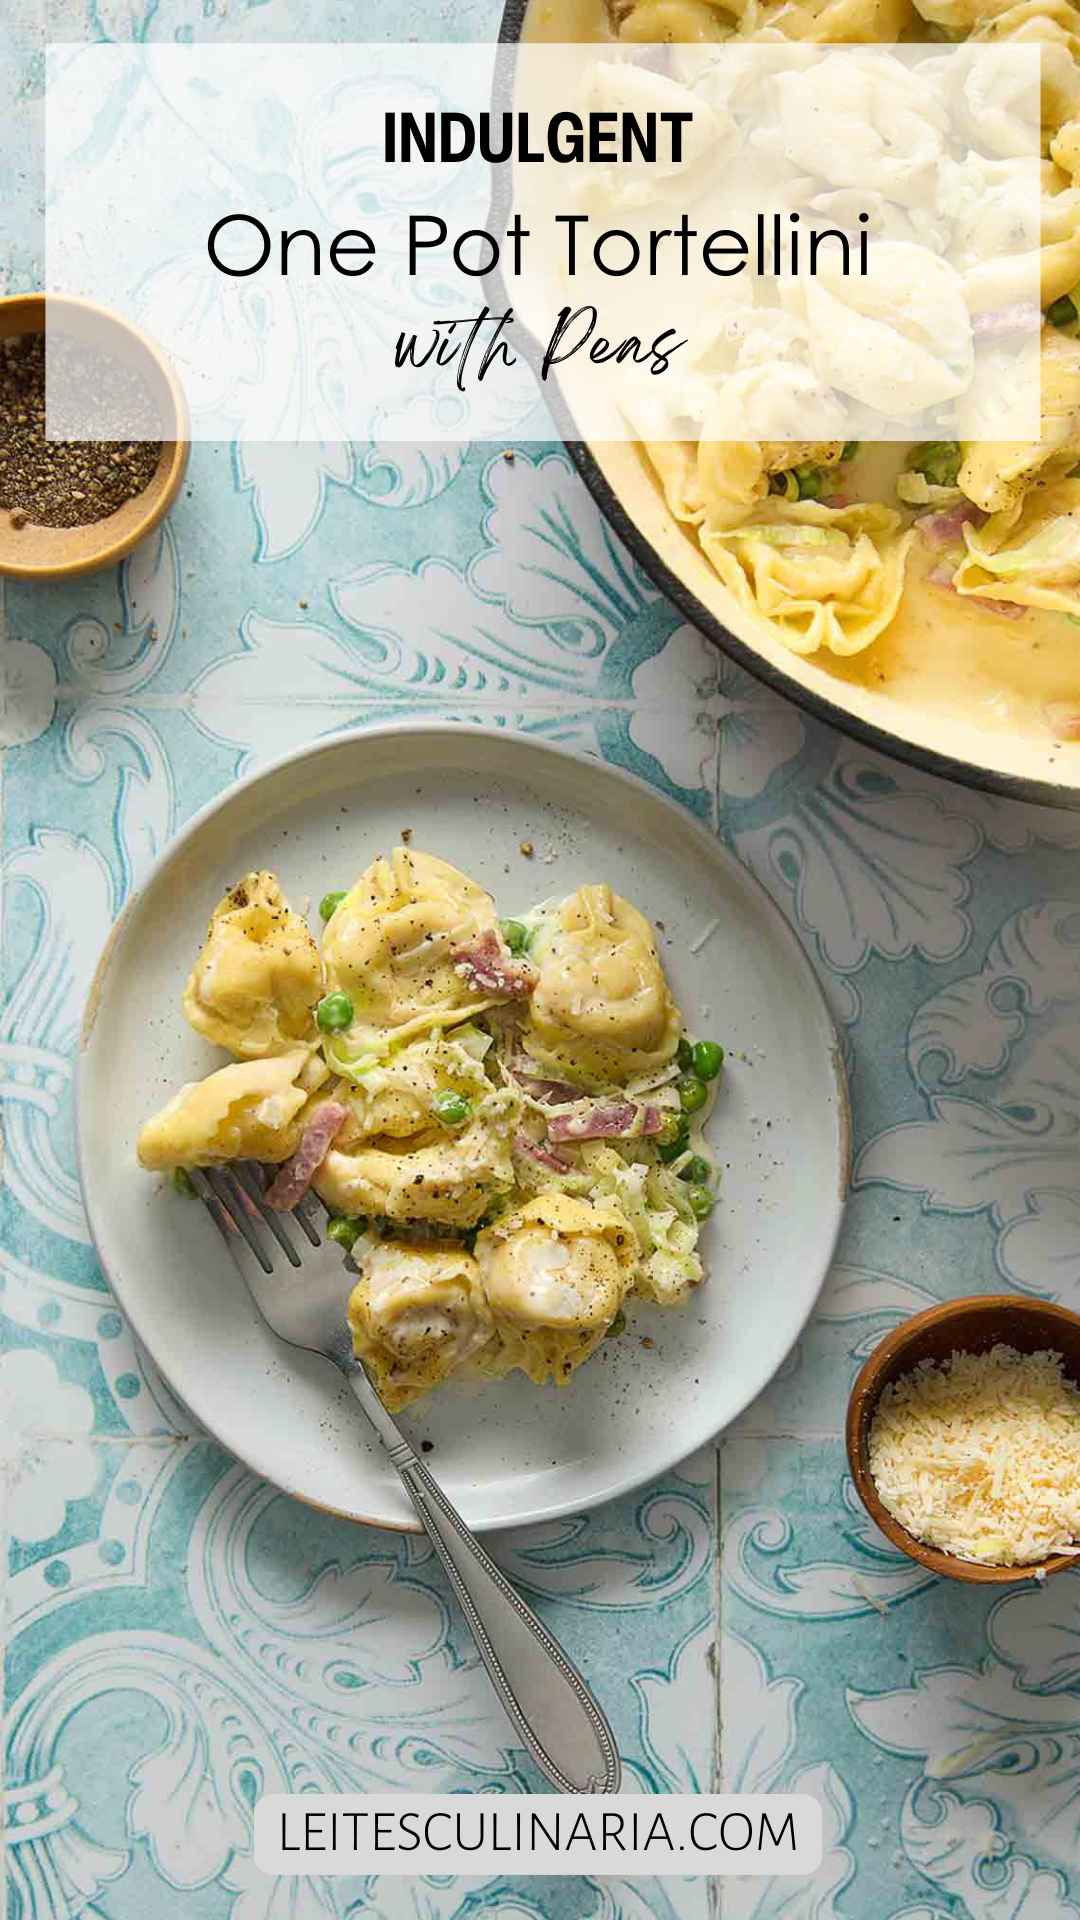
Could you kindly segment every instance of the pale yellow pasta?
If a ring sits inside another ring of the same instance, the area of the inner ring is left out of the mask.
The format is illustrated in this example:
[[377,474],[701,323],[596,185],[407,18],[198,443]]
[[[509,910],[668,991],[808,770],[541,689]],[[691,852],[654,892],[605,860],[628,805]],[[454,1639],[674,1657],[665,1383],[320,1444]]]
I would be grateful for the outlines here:
[[717,7],[706,4],[706,0],[642,0],[642,4],[632,7],[620,24],[619,35],[624,41],[647,44],[676,43],[713,43],[731,36],[731,19]]
[[305,1112],[312,1094],[327,1077],[325,1065],[305,1047],[275,1057],[232,1064],[182,1088],[163,1109],[143,1126],[136,1142],[139,1164],[150,1170],[212,1165],[238,1159],[253,1159],[268,1163],[282,1163],[295,1151],[308,1116]]
[[1080,183],[1080,118],[1069,118],[1051,138],[1049,151],[1056,165],[1072,182],[1074,187]]
[[974,443],[966,445],[958,479],[964,494],[985,512],[998,513],[1018,503],[1032,485],[1062,477],[1080,458],[1080,341],[1047,326],[1041,338],[1041,439],[1033,443]]
[[1046,140],[1080,110],[1080,18],[1069,0],[1013,0],[1013,4],[996,10],[976,27],[970,37],[972,41],[1011,41],[1036,44],[1043,49],[1041,61],[1041,120]]
[[915,16],[910,0],[783,0],[777,5],[764,3],[760,0],[746,0],[741,7],[741,37],[778,37],[821,44],[867,44],[896,42],[910,26]]
[[534,938],[532,956],[538,968],[538,980],[530,1002],[522,1039],[528,1053],[550,1071],[584,1085],[625,1085],[628,1079],[665,1066],[674,1056],[682,1023],[658,958],[653,932],[643,915],[606,885],[585,885],[543,920]]
[[628,7],[619,0],[613,8],[620,39],[638,43],[677,41],[690,44],[720,41],[736,33],[741,38],[783,38],[821,44],[894,42],[908,31],[916,17],[911,0],[717,0],[715,5],[706,5],[703,0],[644,0]]
[[1024,500],[991,517],[979,528],[965,526],[966,553],[952,581],[959,594],[1080,616],[1080,480],[1065,480],[1032,490]]
[[627,1221],[615,1206],[551,1192],[538,1195],[478,1235],[476,1253],[482,1286],[499,1340],[479,1356],[478,1366],[496,1375],[518,1367],[536,1383],[565,1384],[576,1367],[591,1355],[607,1331],[633,1282],[638,1262],[637,1242]]
[[788,503],[771,496],[745,524],[723,533],[702,533],[702,545],[718,574],[744,607],[768,620],[783,641],[797,653],[810,654],[822,647],[837,655],[853,655],[869,645],[893,618],[902,592],[905,562],[911,534],[902,532],[898,513],[873,503],[834,509],[809,501]]
[[702,504],[701,521],[709,528],[718,529],[738,524],[768,492],[768,475],[761,445],[756,442],[735,442],[704,439],[698,445],[697,482]]
[[354,1251],[360,1276],[348,1300],[348,1316],[356,1353],[372,1377],[383,1402],[391,1411],[400,1411],[443,1382],[493,1340],[493,1322],[480,1283],[477,1261],[462,1246],[446,1241],[408,1243],[388,1239],[370,1241]]
[[674,516],[685,523],[717,530],[737,525],[769,491],[769,476],[806,464],[828,466],[840,461],[842,442],[752,442],[710,439],[707,428],[699,442],[675,441],[645,442],[645,449],[662,486],[667,503]]
[[1041,305],[1045,309],[1064,294],[1070,293],[1080,279],[1080,222],[1077,229],[1067,236],[1041,247],[1039,256]]
[[915,0],[916,13],[924,21],[944,29],[951,37],[964,38],[984,27],[1009,10],[1012,0]]
[[647,441],[643,443],[645,451],[657,475],[669,510],[677,520],[690,525],[698,525],[704,516],[704,504],[701,492],[699,473],[698,443],[691,441]]
[[247,874],[220,901],[214,911],[207,936],[184,991],[183,1010],[190,1024],[208,1039],[241,1057],[254,1058],[290,1050],[300,1041],[316,1042],[314,1009],[323,991],[323,970],[319,950],[304,920],[287,905],[275,875],[266,870]]
[[478,992],[461,971],[455,956],[496,924],[495,906],[487,891],[438,857],[400,846],[387,859],[379,858],[363,873],[328,922],[322,943],[329,987],[348,993],[356,1016],[344,1043],[354,1054],[464,1019],[492,1002],[492,997]]
[[348,1150],[334,1143],[312,1180],[316,1191],[334,1212],[349,1215],[380,1215],[397,1222],[411,1221],[434,1222],[467,1230],[477,1224],[489,1210],[493,1201],[513,1186],[513,1170],[508,1135],[516,1104],[493,1094],[460,1133],[451,1134],[437,1126],[403,1140],[387,1135]]
[[843,441],[834,440],[830,441],[760,442],[760,453],[766,472],[770,474],[781,473],[805,464],[828,467],[840,462],[843,450]]

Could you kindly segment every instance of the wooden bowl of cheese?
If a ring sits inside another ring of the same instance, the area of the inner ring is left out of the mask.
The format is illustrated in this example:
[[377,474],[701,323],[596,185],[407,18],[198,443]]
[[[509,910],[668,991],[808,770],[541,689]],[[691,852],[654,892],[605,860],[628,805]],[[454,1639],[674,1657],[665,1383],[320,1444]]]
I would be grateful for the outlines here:
[[980,1584],[1002,1584],[1045,1577],[1080,1563],[1080,1315],[1054,1303],[1012,1295],[976,1295],[946,1302],[908,1319],[886,1336],[870,1355],[855,1381],[847,1412],[846,1439],[851,1473],[866,1510],[891,1543],[926,1568],[950,1578]]

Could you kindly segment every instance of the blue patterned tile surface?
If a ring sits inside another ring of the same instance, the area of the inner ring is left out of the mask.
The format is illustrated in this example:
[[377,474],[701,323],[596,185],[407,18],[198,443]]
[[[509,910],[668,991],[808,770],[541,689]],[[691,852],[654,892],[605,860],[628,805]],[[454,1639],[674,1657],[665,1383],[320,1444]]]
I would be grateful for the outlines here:
[[[553,1920],[933,1920],[1080,1920],[1080,1589],[1073,1575],[993,1599],[924,1578],[871,1530],[853,1499],[841,1451],[842,1408],[862,1355],[894,1320],[951,1292],[1006,1287],[1075,1302],[1080,1293],[1080,820],[947,786],[835,735],[736,670],[680,621],[616,544],[554,443],[549,449],[195,447],[188,484],[165,534],[116,573],[46,591],[8,584],[0,618],[4,924],[0,1062],[6,1106],[2,1238],[9,1878],[13,1920],[312,1920],[369,1913],[397,1920],[553,1915]],[[598,1685],[640,1790],[803,1787],[826,1807],[826,1859],[815,1883],[704,1882],[265,1882],[250,1864],[250,1807],[258,1792],[293,1786],[517,1789],[530,1781],[426,1547],[310,1513],[257,1481],[194,1428],[113,1304],[87,1240],[73,1164],[69,1060],[95,955],[127,893],[178,824],[250,766],[335,729],[411,715],[475,721],[567,742],[639,772],[715,828],[759,876],[794,923],[842,1025],[855,1103],[856,1184],[839,1258],[814,1321],[777,1379],[722,1445],[714,1455],[584,1519],[499,1540],[499,1556]],[[492,31],[493,7],[424,5],[236,8],[195,0],[80,0],[54,9],[53,32],[92,36],[461,37]],[[35,10],[21,3],[6,18],[20,161],[0,131],[4,180],[14,174],[6,284],[35,284]]]

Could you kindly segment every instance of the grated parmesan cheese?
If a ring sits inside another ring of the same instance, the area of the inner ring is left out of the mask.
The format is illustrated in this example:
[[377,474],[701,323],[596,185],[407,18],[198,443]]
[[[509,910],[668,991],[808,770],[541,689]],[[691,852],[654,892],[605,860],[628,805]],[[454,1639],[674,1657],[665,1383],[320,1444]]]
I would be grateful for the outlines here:
[[1063,1375],[1063,1356],[1050,1350],[1024,1355],[1001,1343],[985,1354],[955,1352],[942,1364],[927,1360],[883,1390],[869,1433],[869,1468],[884,1506],[918,1540],[968,1560],[1003,1565],[1028,1565],[1056,1552],[1080,1550],[1080,1390]]

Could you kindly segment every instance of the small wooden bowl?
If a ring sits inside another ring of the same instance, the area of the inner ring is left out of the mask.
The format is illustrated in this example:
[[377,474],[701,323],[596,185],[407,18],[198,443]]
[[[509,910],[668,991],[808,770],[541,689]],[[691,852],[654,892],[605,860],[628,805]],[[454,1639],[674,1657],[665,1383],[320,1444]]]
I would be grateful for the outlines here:
[[910,1317],[886,1336],[872,1352],[854,1383],[847,1411],[846,1440],[850,1469],[858,1492],[870,1516],[894,1546],[931,1571],[953,1579],[976,1584],[1009,1584],[1062,1571],[1080,1564],[1077,1555],[1059,1554],[1020,1567],[969,1562],[919,1541],[900,1524],[882,1503],[869,1469],[868,1446],[870,1426],[883,1388],[927,1359],[941,1363],[955,1351],[985,1353],[1000,1342],[1025,1353],[1048,1349],[1063,1355],[1065,1376],[1080,1383],[1080,1315],[1055,1304],[1014,1295],[976,1295],[953,1300]]
[[155,473],[143,491],[104,519],[71,528],[49,528],[29,523],[18,529],[11,527],[9,510],[0,509],[0,575],[43,581],[57,580],[101,569],[119,561],[159,524],[180,492],[190,453],[188,410],[182,388],[168,362],[150,340],[119,317],[91,302],[51,293],[0,297],[0,338],[44,331],[48,304],[50,327],[61,324],[65,333],[105,350],[120,352],[127,363],[137,367],[160,410],[164,426],[162,452]]

